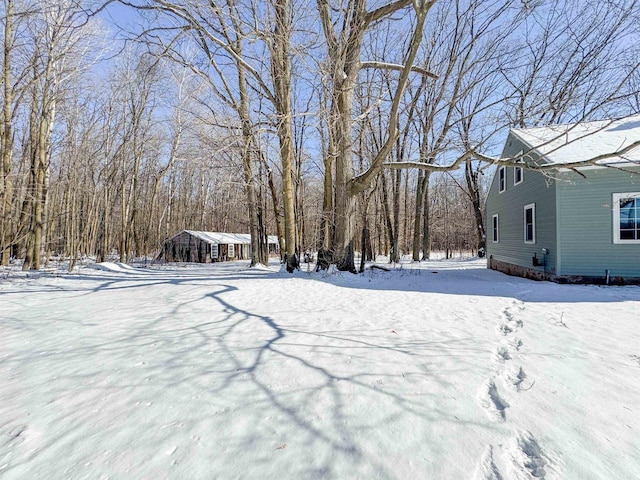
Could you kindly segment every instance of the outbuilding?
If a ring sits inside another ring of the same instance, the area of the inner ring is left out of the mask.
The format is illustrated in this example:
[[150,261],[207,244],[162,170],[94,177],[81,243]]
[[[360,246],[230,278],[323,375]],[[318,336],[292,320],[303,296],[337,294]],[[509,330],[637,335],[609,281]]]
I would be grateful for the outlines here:
[[[224,261],[249,259],[251,254],[251,238],[249,234],[243,234],[184,230],[165,241],[157,258],[170,262],[189,262],[206,263]],[[277,236],[268,236],[269,255],[279,255],[279,246]]]

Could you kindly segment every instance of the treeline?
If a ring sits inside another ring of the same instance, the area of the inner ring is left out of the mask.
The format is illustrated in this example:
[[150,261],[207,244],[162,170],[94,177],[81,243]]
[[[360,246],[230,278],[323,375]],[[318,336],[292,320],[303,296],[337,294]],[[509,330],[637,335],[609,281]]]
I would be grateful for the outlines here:
[[289,270],[296,267],[298,251],[320,249],[343,270],[355,271],[353,251],[426,259],[432,250],[482,252],[484,239],[483,202],[492,169],[487,153],[497,155],[507,128],[620,116],[640,111],[638,60],[639,10],[633,0],[620,3],[549,0],[534,2],[459,0],[448,2],[402,0],[372,5],[363,0],[196,2],[127,1],[132,26],[114,36],[115,24],[104,21],[113,4],[94,1],[2,0],[2,119],[0,127],[0,255],[5,266],[13,257],[24,259],[24,268],[39,268],[51,254],[71,258],[70,269],[78,256],[95,256],[99,261],[116,254],[122,261],[156,253],[165,239],[183,229],[252,233],[253,263],[268,261],[261,240],[267,234],[278,234]]

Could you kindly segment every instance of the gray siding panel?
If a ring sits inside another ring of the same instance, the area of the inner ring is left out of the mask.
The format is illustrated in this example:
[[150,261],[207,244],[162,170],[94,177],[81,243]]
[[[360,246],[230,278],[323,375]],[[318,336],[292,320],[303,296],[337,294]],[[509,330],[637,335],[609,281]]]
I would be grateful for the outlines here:
[[[608,268],[611,276],[625,276],[640,277],[640,244],[613,244],[612,193],[633,192],[640,192],[640,169],[635,168],[622,171],[611,169],[590,169],[581,171],[587,178],[582,177],[574,173],[564,174],[562,181],[557,181],[558,209],[558,235],[561,246],[561,262],[559,275],[570,275],[603,276]],[[639,174],[634,175],[628,172],[632,170]]]
[[[506,167],[506,191],[499,193],[499,182],[497,169],[486,201],[487,255],[501,261],[550,273],[556,273],[557,240],[556,223],[556,195],[555,180],[540,173],[524,169],[524,182],[514,186],[514,167]],[[535,244],[525,244],[524,239],[524,206],[535,202],[536,238]],[[521,143],[520,140],[510,134],[507,140],[502,157],[514,156],[522,150],[528,151],[529,147]],[[495,213],[499,215],[499,243],[492,243],[492,217]],[[535,253],[542,261],[542,247],[549,250],[545,267],[533,267],[532,258]]]

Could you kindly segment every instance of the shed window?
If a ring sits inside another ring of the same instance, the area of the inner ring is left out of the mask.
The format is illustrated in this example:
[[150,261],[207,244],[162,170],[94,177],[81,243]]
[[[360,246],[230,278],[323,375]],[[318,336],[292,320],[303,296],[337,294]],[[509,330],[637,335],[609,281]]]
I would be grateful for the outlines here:
[[514,185],[517,185],[523,182],[523,168],[521,167],[514,167]]
[[524,205],[524,243],[536,243],[535,211],[535,204]]
[[492,222],[493,240],[494,244],[499,242],[499,218],[498,214],[494,214],[492,218]]
[[499,179],[499,192],[502,192],[506,190],[506,168],[504,167],[499,167],[498,173]]
[[613,225],[614,235],[613,237],[614,243],[640,243],[640,192],[634,192],[632,193],[619,193],[613,194]]

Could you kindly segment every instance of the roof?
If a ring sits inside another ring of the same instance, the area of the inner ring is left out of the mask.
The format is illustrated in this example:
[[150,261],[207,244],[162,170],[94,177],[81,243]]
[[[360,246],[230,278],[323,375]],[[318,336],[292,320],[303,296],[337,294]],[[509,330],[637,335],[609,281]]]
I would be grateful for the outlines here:
[[[251,244],[251,238],[249,234],[228,233],[216,232],[195,231],[191,230],[185,230],[183,231],[210,244]],[[277,236],[268,236],[268,243],[273,244],[278,244],[278,240]]]
[[[608,155],[618,152],[632,144],[640,141],[640,115],[634,115],[623,119],[587,122],[521,129],[511,129],[512,133],[530,147],[542,155],[548,162],[559,165],[589,160],[602,155]],[[613,156],[596,162],[601,165],[626,164],[634,162],[640,163],[640,145],[621,156]]]

